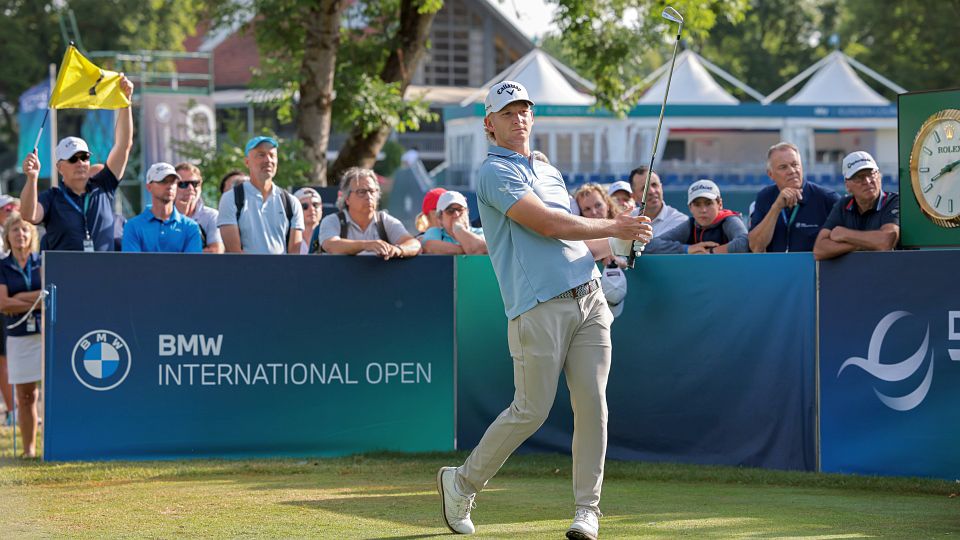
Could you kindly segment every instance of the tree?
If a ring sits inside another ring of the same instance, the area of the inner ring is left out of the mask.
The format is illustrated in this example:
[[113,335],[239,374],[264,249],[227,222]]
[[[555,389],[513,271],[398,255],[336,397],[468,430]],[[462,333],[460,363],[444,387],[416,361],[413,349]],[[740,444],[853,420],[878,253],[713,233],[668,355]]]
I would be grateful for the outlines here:
[[[374,90],[378,99],[368,101],[373,104],[381,103],[391,105],[382,115],[375,110],[371,111],[378,122],[373,125],[361,122],[354,125],[332,168],[333,177],[338,177],[343,170],[355,165],[372,168],[377,155],[393,128],[418,127],[419,121],[427,116],[421,104],[415,101],[411,106],[403,102],[403,96],[410,83],[417,66],[424,55],[432,21],[442,5],[441,0],[400,0],[398,24],[395,31],[369,36],[383,50],[389,51],[388,57],[380,69],[376,79],[361,77],[367,83],[367,89]],[[389,27],[392,14],[389,10],[382,13],[375,20]],[[375,39],[375,35],[384,35],[384,40]]]
[[[752,0],[741,21],[734,23],[728,20],[720,20],[709,33],[691,45],[708,59],[764,94],[769,94],[827,53],[820,37],[833,33],[823,27],[823,22],[833,19],[823,17],[823,2],[819,5],[809,0]],[[736,90],[740,98],[751,99]]]
[[[671,44],[677,27],[659,16],[666,2],[646,0],[552,0],[558,7],[555,17],[559,35],[563,36],[562,45],[563,56],[586,78],[595,82],[597,105],[620,115],[626,114],[632,107],[641,81],[644,63],[657,58],[647,54],[652,50],[662,50],[665,44]],[[741,19],[748,0],[676,0],[669,3],[685,17],[683,32],[686,39],[701,40],[720,19],[735,23]]]
[[957,21],[960,17],[960,0],[947,0],[936,2],[917,0],[841,0],[840,35],[842,47],[848,54],[909,90],[926,90],[953,87],[958,85],[955,69],[960,48],[960,36],[957,32]]

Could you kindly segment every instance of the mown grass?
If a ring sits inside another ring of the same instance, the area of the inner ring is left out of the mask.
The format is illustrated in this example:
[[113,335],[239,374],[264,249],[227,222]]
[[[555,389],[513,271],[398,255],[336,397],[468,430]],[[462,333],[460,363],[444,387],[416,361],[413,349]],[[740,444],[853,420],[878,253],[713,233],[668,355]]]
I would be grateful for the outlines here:
[[[384,453],[329,459],[284,459],[167,461],[159,462],[46,463],[10,458],[9,431],[0,431],[0,460],[0,534],[4,537],[246,537],[419,538],[448,533],[441,522],[434,480],[437,467],[462,462],[463,453],[403,455]],[[925,479],[882,478],[785,472],[751,469],[610,461],[604,485],[602,538],[938,538],[960,536],[960,487],[955,483]],[[474,517],[480,538],[561,538],[573,514],[569,457],[552,455],[514,456],[478,499]]]

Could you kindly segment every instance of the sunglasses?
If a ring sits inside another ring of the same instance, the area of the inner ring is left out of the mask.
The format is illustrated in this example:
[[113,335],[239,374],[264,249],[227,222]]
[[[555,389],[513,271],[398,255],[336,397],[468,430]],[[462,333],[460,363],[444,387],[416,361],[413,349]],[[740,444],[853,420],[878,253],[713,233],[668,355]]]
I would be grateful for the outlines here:
[[444,208],[443,212],[449,215],[458,215],[463,213],[466,209],[463,207],[449,207],[445,209]]
[[199,187],[200,181],[178,181],[177,185],[179,189],[185,189],[191,186],[195,188]]
[[66,160],[70,163],[75,165],[78,161],[89,162],[91,154],[86,152],[78,152]]
[[304,210],[311,207],[315,208],[319,208],[322,206],[321,203],[301,203],[301,206]]

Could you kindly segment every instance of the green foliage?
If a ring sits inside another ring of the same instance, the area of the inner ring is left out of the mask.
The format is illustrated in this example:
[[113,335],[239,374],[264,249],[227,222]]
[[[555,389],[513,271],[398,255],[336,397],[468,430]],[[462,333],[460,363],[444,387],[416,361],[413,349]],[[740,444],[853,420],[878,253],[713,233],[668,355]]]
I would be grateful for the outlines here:
[[[219,141],[217,147],[213,149],[194,141],[174,141],[173,146],[186,160],[194,164],[201,170],[205,180],[203,184],[203,196],[205,201],[219,201],[219,180],[232,170],[248,171],[244,161],[244,146],[250,138],[245,129],[245,123],[237,116],[226,121],[226,134]],[[280,144],[278,151],[278,172],[273,181],[285,189],[306,184],[311,165],[303,156],[303,144],[300,140],[280,138],[266,129],[257,135],[275,136]]]
[[[627,95],[629,91],[636,90],[642,79],[642,73],[649,70],[649,62],[657,60],[665,47],[670,47],[676,35],[676,25],[661,18],[660,14],[668,2],[643,0],[552,0],[558,5],[555,19],[561,39],[550,46],[582,75],[596,84],[597,105],[621,115],[626,114],[632,107],[636,94]],[[676,0],[669,3],[685,17],[683,33],[687,38],[700,39],[720,20],[740,21],[748,0]]]
[[[820,37],[829,33],[824,31],[822,6],[812,1],[780,0],[752,0],[742,20],[736,23],[723,19],[705,36],[695,41],[693,48],[710,60],[765,95],[770,93],[818,60],[828,52]],[[735,94],[742,99],[753,100],[737,90]]]
[[[86,51],[103,50],[182,50],[182,42],[194,29],[197,20],[201,19],[205,8],[204,3],[191,0],[73,0],[66,2],[55,0],[0,0],[0,40],[2,44],[4,67],[0,72],[0,101],[11,105],[11,110],[3,109],[12,114],[19,95],[48,76],[48,64],[59,64],[66,48],[60,29],[60,6],[66,5],[74,11],[80,36]],[[0,141],[16,146],[17,130],[9,118],[0,134]]]
[[[355,2],[344,15],[336,72],[332,123],[335,130],[346,131],[359,124],[367,135],[385,125],[400,132],[419,129],[421,123],[438,120],[438,116],[428,111],[428,105],[419,100],[405,101],[400,93],[398,84],[386,83],[378,77],[394,45],[399,27],[399,0],[385,0],[378,2]],[[300,89],[301,67],[305,43],[304,19],[313,15],[307,9],[315,0],[254,0],[253,5],[257,13],[269,14],[269,24],[255,24],[254,29],[261,57],[261,68],[255,71],[252,86],[262,89],[280,89],[282,94],[268,104],[276,110],[279,121],[286,123],[294,117],[294,94]],[[218,24],[227,24],[237,16],[237,5],[228,3],[219,9]],[[442,7],[442,0],[422,0],[419,11],[436,11]],[[378,29],[370,33],[369,27]]]
[[841,0],[839,31],[842,48],[851,56],[909,90],[926,90],[955,87],[959,85],[955,70],[960,54],[960,34],[957,30],[957,22],[960,18],[960,0],[932,2],[923,0]]
[[401,166],[401,158],[405,148],[398,142],[394,140],[388,140],[383,146],[382,151],[385,157],[376,163],[373,169],[377,174],[386,177],[391,177],[396,170]]

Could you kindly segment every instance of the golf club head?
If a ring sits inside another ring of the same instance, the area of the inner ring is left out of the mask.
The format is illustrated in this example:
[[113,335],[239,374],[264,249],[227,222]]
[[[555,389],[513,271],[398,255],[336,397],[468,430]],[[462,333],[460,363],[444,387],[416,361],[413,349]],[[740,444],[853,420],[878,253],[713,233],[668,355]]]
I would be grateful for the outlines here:
[[678,12],[671,6],[667,6],[662,13],[662,17],[673,22],[680,24],[684,22],[682,15]]

